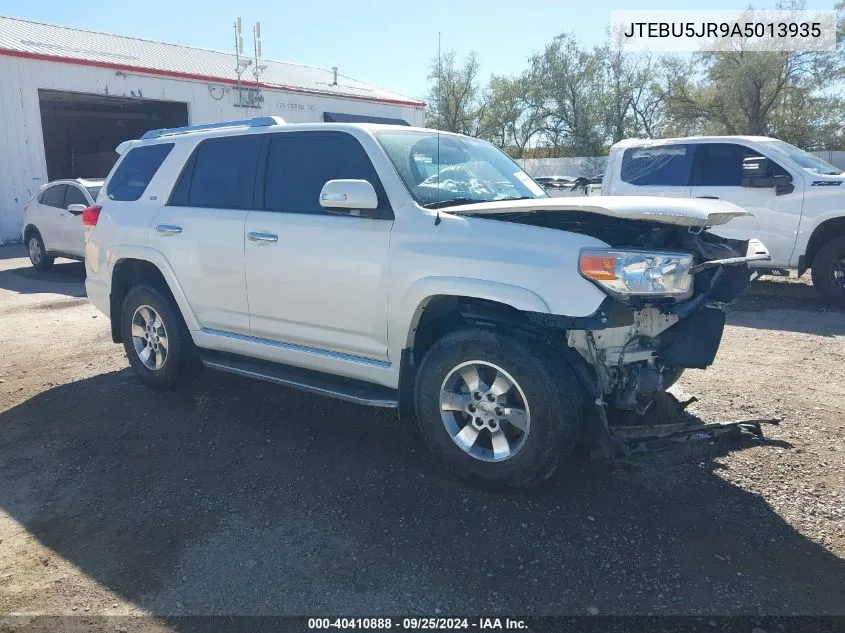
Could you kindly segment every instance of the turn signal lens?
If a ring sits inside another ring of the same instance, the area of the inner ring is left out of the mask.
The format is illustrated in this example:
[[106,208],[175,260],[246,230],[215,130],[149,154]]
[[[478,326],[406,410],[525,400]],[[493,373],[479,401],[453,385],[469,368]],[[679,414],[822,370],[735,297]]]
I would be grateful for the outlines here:
[[581,257],[580,266],[581,272],[587,277],[597,280],[612,280],[618,278],[616,271],[618,258],[614,256],[604,256],[586,253],[582,253]]
[[94,205],[83,210],[82,215],[82,222],[84,226],[96,226],[99,218],[100,213],[103,208],[99,205]]

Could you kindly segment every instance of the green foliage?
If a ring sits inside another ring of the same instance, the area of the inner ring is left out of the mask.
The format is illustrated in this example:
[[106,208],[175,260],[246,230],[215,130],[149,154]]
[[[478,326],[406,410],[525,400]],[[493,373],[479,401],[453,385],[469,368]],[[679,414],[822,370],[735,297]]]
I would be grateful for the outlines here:
[[479,63],[474,53],[470,53],[462,65],[458,65],[455,52],[447,52],[440,60],[434,59],[431,64],[428,78],[431,86],[428,98],[428,107],[426,113],[426,126],[448,131],[477,136],[480,129],[480,122],[484,112],[484,101],[481,95],[477,79]]
[[[570,34],[562,34],[529,59],[527,69],[517,77],[493,75],[483,88],[478,80],[479,62],[473,52],[459,65],[454,52],[445,53],[440,64],[434,59],[429,75],[430,87],[426,125],[482,137],[516,157],[537,156],[588,156],[604,154],[612,143],[627,137],[661,137],[700,134],[742,134],[774,136],[813,151],[845,148],[845,95],[843,91],[845,36],[845,21],[840,20],[840,49],[834,52],[761,51],[744,44],[730,50],[679,56],[619,52],[608,43],[588,49]],[[804,6],[797,0],[782,8],[797,9]],[[835,7],[845,13],[845,0]]]

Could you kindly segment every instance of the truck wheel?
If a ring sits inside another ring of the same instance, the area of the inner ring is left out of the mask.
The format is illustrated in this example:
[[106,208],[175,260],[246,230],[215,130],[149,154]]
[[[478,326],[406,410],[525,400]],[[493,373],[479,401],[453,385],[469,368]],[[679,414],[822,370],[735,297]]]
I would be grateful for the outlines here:
[[436,342],[425,356],[419,368],[416,384],[416,413],[423,434],[431,450],[450,471],[472,482],[499,488],[526,488],[536,486],[547,480],[573,451],[579,438],[582,413],[582,391],[576,376],[562,358],[555,357],[544,346],[492,331],[463,329],[448,334]]
[[196,350],[178,307],[173,300],[152,286],[140,285],[132,288],[127,294],[122,307],[121,328],[125,352],[132,368],[144,384],[156,390],[171,390],[189,377],[195,365]]
[[30,233],[27,239],[27,247],[28,253],[32,266],[38,270],[48,270],[53,264],[55,258],[47,253],[43,240],[39,232],[33,229]]
[[813,285],[821,296],[828,302],[836,306],[845,307],[845,235],[833,239],[823,246],[816,255],[812,263],[811,274]]

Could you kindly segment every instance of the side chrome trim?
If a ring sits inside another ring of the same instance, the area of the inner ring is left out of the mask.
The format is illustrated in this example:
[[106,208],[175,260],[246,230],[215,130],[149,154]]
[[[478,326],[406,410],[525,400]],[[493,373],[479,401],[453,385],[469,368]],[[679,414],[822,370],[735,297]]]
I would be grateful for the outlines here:
[[391,363],[387,361],[381,361],[364,357],[336,352],[332,351],[276,341],[234,333],[212,329],[203,328],[201,332],[211,335],[220,336],[237,340],[280,348],[286,350],[304,353],[368,365],[381,368],[391,368]]
[[361,396],[289,378],[285,378],[269,373],[228,364],[224,362],[208,359],[200,359],[204,366],[210,368],[288,387],[361,405],[385,408],[398,408],[398,400],[394,399]]

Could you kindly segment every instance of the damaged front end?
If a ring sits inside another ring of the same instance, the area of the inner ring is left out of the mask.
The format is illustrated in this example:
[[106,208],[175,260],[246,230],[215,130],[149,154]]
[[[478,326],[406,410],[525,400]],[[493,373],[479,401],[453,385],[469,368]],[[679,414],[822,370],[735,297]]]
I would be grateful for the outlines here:
[[558,324],[557,329],[565,329],[566,343],[588,364],[600,423],[598,440],[605,453],[610,446],[612,453],[653,444],[662,425],[665,433],[692,437],[690,430],[666,409],[675,405],[679,415],[684,406],[665,392],[686,368],[705,369],[713,363],[722,338],[725,321],[724,306],[734,300],[754,278],[750,262],[770,259],[767,249],[757,240],[730,240],[705,231],[704,227],[611,217],[582,211],[515,214],[498,219],[591,235],[610,247],[583,249],[579,261],[581,274],[608,294],[597,318],[585,323]]

